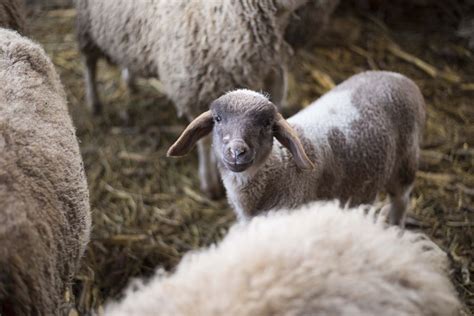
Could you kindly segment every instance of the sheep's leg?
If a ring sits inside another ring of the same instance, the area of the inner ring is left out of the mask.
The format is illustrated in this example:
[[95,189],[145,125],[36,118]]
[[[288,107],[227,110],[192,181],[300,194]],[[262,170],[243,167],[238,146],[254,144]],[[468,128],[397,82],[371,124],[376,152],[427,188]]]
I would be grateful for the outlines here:
[[127,87],[131,93],[136,93],[138,90],[136,83],[136,78],[132,72],[127,68],[123,68],[121,73],[122,79],[125,83],[127,86]]
[[200,140],[197,144],[198,149],[199,165],[199,174],[201,187],[202,191],[212,199],[216,199],[221,197],[224,195],[224,191],[217,166],[217,161],[211,147],[211,139],[209,136]]
[[90,109],[94,114],[98,114],[102,112],[102,105],[99,98],[97,88],[97,82],[96,77],[98,56],[86,54],[83,58],[85,68],[84,73],[86,93],[86,98],[87,104]]
[[269,92],[271,96],[272,101],[280,110],[286,106],[287,90],[287,73],[286,68],[282,66],[277,69],[273,69],[269,75],[266,78],[264,82],[264,88],[265,92]]
[[409,201],[411,190],[412,192],[413,185],[409,185],[400,190],[394,193],[390,193],[390,203],[389,220],[390,224],[394,225],[398,225],[402,227],[404,226],[405,216]]

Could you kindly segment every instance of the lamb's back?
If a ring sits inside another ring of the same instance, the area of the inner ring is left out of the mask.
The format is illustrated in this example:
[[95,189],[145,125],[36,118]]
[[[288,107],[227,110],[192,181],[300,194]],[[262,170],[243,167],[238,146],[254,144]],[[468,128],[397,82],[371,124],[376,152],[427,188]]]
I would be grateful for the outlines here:
[[[401,128],[403,133],[409,134],[416,128],[420,128],[424,120],[424,107],[423,98],[417,86],[408,78],[400,74],[384,71],[368,71],[354,76],[343,82],[288,120],[304,130],[307,138],[317,140],[327,136],[331,130],[338,129],[347,136],[354,136],[361,132],[354,126],[363,121],[365,130],[380,129],[376,121],[381,121],[386,125]],[[397,131],[389,131],[392,133]]]
[[397,166],[397,160],[406,155],[403,151],[405,147],[417,147],[424,119],[424,108],[423,99],[417,86],[409,79],[399,74],[379,71],[370,71],[353,76],[289,119],[290,123],[297,127],[306,140],[308,151],[315,152],[322,162],[320,175],[325,180],[319,191],[318,197],[349,199],[355,204],[369,202],[375,198],[376,193],[388,184]]

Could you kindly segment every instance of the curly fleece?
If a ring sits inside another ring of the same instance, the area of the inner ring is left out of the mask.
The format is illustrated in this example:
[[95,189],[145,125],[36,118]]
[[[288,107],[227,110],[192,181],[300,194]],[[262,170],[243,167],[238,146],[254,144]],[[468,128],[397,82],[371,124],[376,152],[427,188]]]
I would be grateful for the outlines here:
[[73,126],[68,113],[65,93],[53,65],[40,46],[12,31],[0,29],[0,309],[1,315],[57,315],[67,286],[76,270],[89,238],[90,220],[89,197],[83,164]]
[[137,283],[129,289],[123,301],[110,304],[106,309],[106,315],[120,316],[125,315],[245,315],[249,316],[282,315],[345,315],[349,316],[368,315],[454,315],[460,306],[446,272],[447,262],[445,254],[423,235],[406,231],[402,234],[398,227],[387,227],[380,218],[376,218],[371,211],[368,216],[362,208],[350,210],[341,209],[334,203],[316,203],[293,212],[285,211],[256,217],[247,224],[243,223],[234,226],[222,242],[215,246],[189,254],[182,260],[174,274],[168,276],[158,275],[145,283]]

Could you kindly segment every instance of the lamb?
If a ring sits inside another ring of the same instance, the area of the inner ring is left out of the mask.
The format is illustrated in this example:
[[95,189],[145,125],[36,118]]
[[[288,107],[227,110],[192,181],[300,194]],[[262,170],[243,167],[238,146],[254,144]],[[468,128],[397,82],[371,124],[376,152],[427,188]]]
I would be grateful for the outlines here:
[[186,315],[257,315],[261,316],[270,315],[429,315],[454,315],[461,306],[448,276],[446,255],[424,235],[405,231],[403,235],[397,226],[388,227],[372,211],[366,214],[362,208],[349,210],[339,208],[336,203],[323,203],[317,202],[293,212],[286,210],[255,217],[248,223],[240,223],[234,226],[219,245],[185,255],[173,275],[157,275],[148,282],[131,286],[123,301],[107,304],[105,314],[109,316]]
[[[286,92],[286,76],[285,63],[292,50],[284,40],[284,29],[292,12],[306,4],[309,0],[238,0],[234,1],[184,0],[169,1],[165,0],[138,1],[120,0],[76,0],[78,40],[80,49],[84,57],[87,102],[94,112],[100,112],[102,108],[96,85],[96,64],[99,57],[105,56],[123,68],[126,79],[130,82],[137,76],[160,78],[166,93],[176,106],[179,114],[184,116],[190,121],[207,108],[208,104],[224,92],[238,88],[250,88],[269,92],[277,105],[283,102]],[[199,171],[202,190],[211,197],[216,198],[222,195],[222,187],[209,139],[205,138],[198,143]]]
[[[378,192],[387,191],[391,199],[390,223],[402,224],[417,169],[420,139],[425,118],[424,101],[421,93],[414,82],[400,74],[382,71],[368,71],[350,78],[286,121],[278,112],[274,104],[262,94],[247,90],[237,90],[226,94],[214,101],[208,110],[195,119],[184,131],[168,152],[168,156],[181,156],[189,152],[198,139],[212,132],[213,146],[228,198],[239,218],[244,219],[275,208],[294,207],[315,200],[338,199],[353,206],[373,202]],[[274,136],[280,143],[273,143]]]
[[15,30],[21,33],[21,34],[25,34],[26,30],[25,13],[24,3],[20,0],[0,0],[0,28],[6,28]]
[[91,223],[88,190],[82,161],[73,126],[68,113],[65,93],[53,65],[40,46],[10,30],[0,29],[0,307],[0,315],[62,315],[61,307],[64,300],[64,294],[78,266],[88,241]]

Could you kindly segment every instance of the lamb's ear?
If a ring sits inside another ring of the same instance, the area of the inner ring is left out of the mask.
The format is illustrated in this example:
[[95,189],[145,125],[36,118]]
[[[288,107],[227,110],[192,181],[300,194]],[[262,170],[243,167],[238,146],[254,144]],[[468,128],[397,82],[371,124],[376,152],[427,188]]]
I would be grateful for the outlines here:
[[186,128],[175,143],[170,147],[167,153],[167,156],[172,157],[184,156],[190,151],[197,141],[211,132],[213,127],[213,120],[212,116],[211,111],[206,111],[193,120]]
[[274,129],[274,135],[279,142],[291,152],[294,158],[297,165],[300,169],[314,169],[314,165],[308,157],[300,140],[296,132],[282,116],[279,112],[277,118]]

